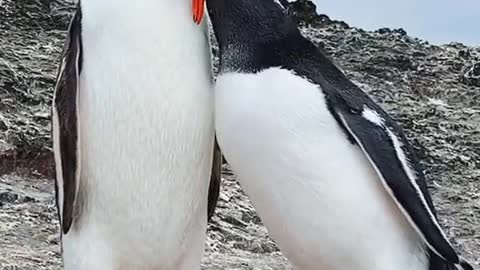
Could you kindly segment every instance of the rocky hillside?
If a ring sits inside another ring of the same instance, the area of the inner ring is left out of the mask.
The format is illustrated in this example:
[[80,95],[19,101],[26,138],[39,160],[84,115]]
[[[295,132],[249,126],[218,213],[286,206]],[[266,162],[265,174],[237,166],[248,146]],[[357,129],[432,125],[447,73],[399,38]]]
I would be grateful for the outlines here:
[[[311,2],[300,0],[288,5],[290,14],[295,17],[304,34],[324,49],[347,74],[385,108],[403,127],[418,153],[426,170],[427,178],[442,223],[455,246],[473,263],[480,263],[480,48],[468,47],[458,43],[436,46],[410,36],[402,29],[380,29],[374,32],[368,32],[315,13],[315,8]],[[52,162],[49,117],[49,105],[55,80],[57,66],[73,4],[65,0],[2,0],[0,4],[0,174],[0,269],[60,269],[58,226],[53,199]],[[225,164],[223,187],[217,213],[209,230],[208,246],[202,269],[291,269],[270,238],[257,215],[238,185],[234,176]],[[218,52],[214,44],[213,53]]]

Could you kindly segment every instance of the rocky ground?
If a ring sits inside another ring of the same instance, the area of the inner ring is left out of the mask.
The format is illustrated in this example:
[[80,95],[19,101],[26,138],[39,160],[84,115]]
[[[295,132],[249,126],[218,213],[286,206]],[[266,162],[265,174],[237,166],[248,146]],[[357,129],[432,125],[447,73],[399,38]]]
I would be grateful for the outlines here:
[[[310,3],[302,0],[289,6],[291,14],[297,18],[304,34],[326,50],[343,70],[401,123],[419,155],[426,170],[427,180],[439,213],[440,220],[452,242],[471,263],[480,263],[480,48],[468,47],[458,43],[436,46],[409,36],[403,29],[380,29],[372,33],[351,27],[345,23],[330,20],[327,16],[315,14]],[[0,4],[0,175],[0,269],[60,269],[58,226],[54,204],[49,116],[49,105],[55,79],[57,65],[73,4],[64,0],[2,0]],[[209,229],[208,246],[202,269],[291,269],[270,238],[255,211],[238,185],[234,176],[225,165],[223,186],[217,212]]]

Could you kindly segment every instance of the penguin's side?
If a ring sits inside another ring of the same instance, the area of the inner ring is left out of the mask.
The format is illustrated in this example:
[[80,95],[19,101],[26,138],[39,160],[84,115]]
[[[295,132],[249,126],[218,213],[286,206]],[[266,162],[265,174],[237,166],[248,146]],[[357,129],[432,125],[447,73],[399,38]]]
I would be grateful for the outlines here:
[[329,269],[336,270],[472,270],[471,266],[458,256],[440,227],[419,163],[401,129],[379,106],[354,84],[312,43],[303,37],[293,22],[286,16],[280,2],[272,0],[207,0],[207,5],[220,48],[220,69],[216,84],[216,124],[218,141],[223,153],[272,236],[296,269],[307,270]]
[[199,269],[205,241],[207,221],[213,213],[219,192],[221,155],[214,139],[212,72],[209,39],[205,22],[199,25],[203,15],[203,0],[184,0],[129,1],[125,0],[82,0],[71,22],[64,51],[53,102],[52,115],[53,142],[56,168],[56,195],[62,234],[62,249],[65,270],[158,270],[186,270]]

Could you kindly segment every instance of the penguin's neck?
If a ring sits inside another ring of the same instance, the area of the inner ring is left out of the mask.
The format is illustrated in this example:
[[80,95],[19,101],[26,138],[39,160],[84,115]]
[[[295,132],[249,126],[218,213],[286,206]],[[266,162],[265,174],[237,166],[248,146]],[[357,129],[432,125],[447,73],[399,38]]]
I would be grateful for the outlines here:
[[82,24],[83,32],[88,34],[95,33],[101,35],[106,33],[110,35],[121,34],[127,35],[131,38],[136,38],[135,34],[144,36],[153,35],[156,33],[161,33],[167,36],[176,32],[181,32],[176,34],[181,36],[185,27],[189,29],[195,26],[192,16],[191,0],[91,0],[81,0],[80,4],[82,12]]
[[[97,95],[108,93],[117,98],[126,99],[117,93],[123,91],[125,95],[134,96],[143,93],[152,92],[159,95],[164,95],[163,99],[180,97],[183,95],[195,97],[192,90],[203,91],[210,87],[211,61],[208,36],[206,32],[206,22],[199,26],[193,20],[192,15],[191,0],[81,0],[82,22],[82,78],[81,83],[87,91]],[[185,80],[185,73],[190,77]],[[170,100],[170,104],[176,104]]]

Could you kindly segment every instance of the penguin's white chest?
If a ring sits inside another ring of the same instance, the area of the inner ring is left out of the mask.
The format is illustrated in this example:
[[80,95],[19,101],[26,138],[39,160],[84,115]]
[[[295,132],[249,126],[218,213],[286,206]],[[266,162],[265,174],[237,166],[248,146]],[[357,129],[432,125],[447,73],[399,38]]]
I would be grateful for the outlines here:
[[191,22],[191,18],[174,20],[175,27],[167,27],[150,14],[144,20],[130,20],[102,33],[102,27],[109,27],[106,21],[97,25],[86,8],[83,27],[83,64],[80,78],[79,109],[81,170],[79,200],[80,214],[77,227],[64,236],[64,256],[67,269],[199,269],[205,241],[207,214],[207,193],[212,161],[214,131],[210,57],[205,25],[200,27]]
[[216,120],[217,134],[223,153],[258,212],[272,237],[297,269],[306,270],[331,269],[354,270],[427,270],[427,260],[422,242],[386,192],[370,164],[357,146],[351,144],[328,110],[322,91],[319,87],[283,69],[272,68],[256,74],[244,74],[226,73],[217,78],[216,91]]

